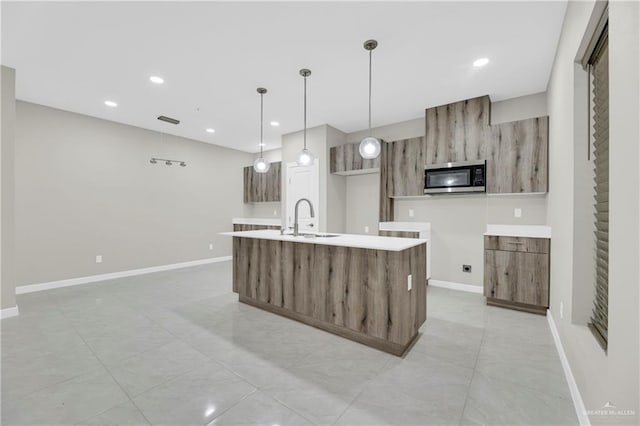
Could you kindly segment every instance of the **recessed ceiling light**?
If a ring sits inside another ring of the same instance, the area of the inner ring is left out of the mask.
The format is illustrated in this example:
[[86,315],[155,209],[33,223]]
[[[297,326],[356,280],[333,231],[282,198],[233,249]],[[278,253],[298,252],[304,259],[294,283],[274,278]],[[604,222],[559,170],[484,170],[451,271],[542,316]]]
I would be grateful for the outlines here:
[[215,131],[215,129],[211,128],[207,128],[206,131],[208,133],[214,133]]
[[107,100],[103,103],[107,106],[112,107],[116,107],[119,105],[115,102],[110,100]]
[[152,82],[156,84],[162,84],[164,83],[164,79],[162,77],[156,76],[150,76],[149,79]]
[[481,67],[486,65],[491,61],[487,58],[479,58],[473,62],[473,66],[476,67]]
[[271,126],[276,127],[280,125],[280,123],[276,121],[271,121],[270,124]]

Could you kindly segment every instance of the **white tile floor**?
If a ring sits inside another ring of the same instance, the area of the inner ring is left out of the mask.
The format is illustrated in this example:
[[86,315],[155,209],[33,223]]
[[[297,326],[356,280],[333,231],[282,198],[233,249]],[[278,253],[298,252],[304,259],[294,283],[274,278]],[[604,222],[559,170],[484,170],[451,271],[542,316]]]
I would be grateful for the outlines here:
[[404,360],[239,303],[231,288],[231,264],[227,262],[18,296],[20,316],[1,321],[2,365],[2,424],[70,424],[275,425],[336,424],[344,425],[499,424],[569,425],[578,423],[563,372],[544,317],[485,306],[482,296],[436,288],[428,289],[428,318],[418,342]]

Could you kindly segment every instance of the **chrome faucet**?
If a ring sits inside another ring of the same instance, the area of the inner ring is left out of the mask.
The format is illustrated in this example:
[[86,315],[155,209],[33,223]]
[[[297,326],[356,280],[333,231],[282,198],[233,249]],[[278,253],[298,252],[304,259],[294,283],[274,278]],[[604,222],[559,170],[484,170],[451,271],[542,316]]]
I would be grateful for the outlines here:
[[308,204],[310,208],[310,215],[312,218],[315,217],[314,210],[314,208],[310,200],[306,198],[301,198],[296,202],[294,210],[295,211],[294,216],[294,224],[293,235],[298,237],[299,233],[298,213],[298,209],[299,205],[302,201],[306,201]]

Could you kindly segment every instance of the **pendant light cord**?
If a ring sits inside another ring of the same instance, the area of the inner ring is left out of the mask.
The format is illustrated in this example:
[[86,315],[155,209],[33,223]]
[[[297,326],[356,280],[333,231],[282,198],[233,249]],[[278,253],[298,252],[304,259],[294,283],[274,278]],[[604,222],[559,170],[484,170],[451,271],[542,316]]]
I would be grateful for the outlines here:
[[372,50],[369,50],[369,88],[368,86],[369,94],[369,99],[368,112],[369,116],[368,121],[369,132],[369,136],[371,136],[371,104],[372,82]]
[[261,125],[260,140],[260,158],[263,158],[263,109],[263,98],[264,94],[262,93],[260,94],[261,98],[261,108],[260,117]]
[[307,139],[306,135],[307,129],[307,77],[305,74],[304,79],[304,132],[303,136],[304,142],[304,148],[306,151],[307,147]]

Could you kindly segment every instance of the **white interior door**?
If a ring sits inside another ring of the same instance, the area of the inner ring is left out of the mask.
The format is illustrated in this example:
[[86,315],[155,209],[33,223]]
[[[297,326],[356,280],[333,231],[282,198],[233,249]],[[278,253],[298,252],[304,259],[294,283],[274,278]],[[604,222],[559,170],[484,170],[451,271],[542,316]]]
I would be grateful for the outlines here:
[[307,198],[312,202],[314,209],[315,217],[311,218],[308,204],[304,202],[299,205],[299,232],[305,232],[318,231],[319,225],[319,167],[317,158],[312,166],[300,166],[295,163],[287,163],[286,188],[286,221],[287,227],[293,227],[294,221],[294,210],[296,202],[302,198]]

